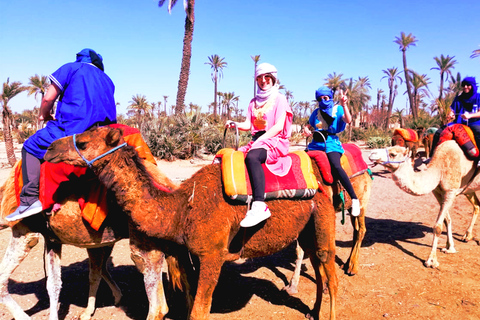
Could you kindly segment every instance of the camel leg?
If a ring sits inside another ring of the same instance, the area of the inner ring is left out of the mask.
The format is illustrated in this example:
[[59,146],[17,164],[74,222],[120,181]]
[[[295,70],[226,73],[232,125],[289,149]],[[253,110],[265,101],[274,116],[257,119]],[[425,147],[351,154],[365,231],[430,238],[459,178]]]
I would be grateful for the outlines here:
[[[430,254],[428,258],[424,264],[427,267],[437,268],[439,265],[436,254],[438,243],[438,239],[441,235],[442,231],[442,226],[455,199],[455,194],[451,192],[449,193],[445,193],[443,197],[438,192],[434,190],[433,194],[434,194],[441,207],[437,220],[433,228],[433,237],[432,246]],[[446,242],[449,246],[447,249],[450,254],[455,252],[453,241],[453,236],[450,240],[450,235]],[[451,223],[450,228],[451,230]]]
[[50,302],[49,320],[58,320],[58,310],[59,298],[62,284],[61,273],[61,251],[62,247],[61,244],[50,242],[45,238],[45,267],[47,278],[47,291],[49,296]]
[[113,280],[107,269],[106,265],[112,251],[113,245],[87,249],[89,257],[89,294],[88,303],[86,308],[79,318],[81,320],[90,320],[95,311],[96,296],[102,277],[110,288],[114,297],[116,306],[120,302],[122,295],[120,289]]
[[298,293],[298,287],[301,270],[303,260],[304,256],[304,252],[297,240],[296,249],[296,256],[297,256],[295,264],[295,269],[291,279],[290,280],[289,284],[283,288],[289,295],[293,295],[297,293]]
[[131,258],[137,268],[143,275],[146,292],[149,303],[149,312],[146,320],[162,320],[168,312],[168,307],[164,291],[162,276],[162,266],[164,262],[164,253],[157,249],[159,247],[151,239],[130,227],[130,238]]
[[310,257],[313,268],[315,272],[315,276],[317,288],[316,299],[314,306],[310,314],[306,315],[306,318],[315,320],[319,319],[320,315],[321,305],[323,297],[324,287],[325,282],[328,288],[330,300],[330,315],[329,320],[336,320],[336,299],[338,288],[338,281],[335,269],[335,263],[334,259],[335,255],[327,254],[327,260],[323,262],[320,261],[319,258],[314,256]]
[[365,215],[365,208],[362,206],[360,215],[357,217],[350,215],[352,225],[353,229],[353,244],[351,252],[346,264],[347,268],[347,274],[354,275],[358,273],[359,263],[359,255],[361,246],[366,232]]
[[478,215],[480,211],[480,202],[478,198],[475,193],[475,192],[466,194],[464,194],[473,207],[473,212],[472,219],[468,228],[466,232],[462,238],[462,242],[463,241],[467,242],[473,239],[473,228],[477,219]]
[[454,242],[452,228],[452,220],[450,215],[448,211],[447,213],[444,221],[447,231],[447,238],[446,247],[442,249],[443,254],[444,253],[455,253],[457,252],[455,248],[454,247]]
[[40,234],[38,233],[30,232],[23,224],[19,223],[12,227],[12,237],[7,248],[3,259],[0,265],[0,301],[9,311],[16,320],[26,320],[30,318],[10,295],[8,291],[8,280],[15,270],[29,253],[34,246],[38,243]]
[[211,309],[213,293],[219,278],[224,259],[217,251],[205,256],[199,257],[200,266],[198,284],[190,319],[193,320],[207,320]]

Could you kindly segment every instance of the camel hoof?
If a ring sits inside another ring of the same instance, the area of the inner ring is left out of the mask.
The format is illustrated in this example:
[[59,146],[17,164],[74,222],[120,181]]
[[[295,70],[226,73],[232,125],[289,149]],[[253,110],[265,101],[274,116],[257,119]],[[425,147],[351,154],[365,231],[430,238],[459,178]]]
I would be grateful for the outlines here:
[[450,254],[457,253],[456,249],[452,248],[452,249],[443,248],[442,250],[441,248],[441,252],[448,254]]
[[439,264],[437,261],[435,261],[428,259],[430,260],[428,260],[424,263],[425,267],[436,268],[438,268]]
[[295,286],[287,285],[289,286],[286,286],[281,290],[286,292],[291,296],[292,296],[298,293],[298,288]]

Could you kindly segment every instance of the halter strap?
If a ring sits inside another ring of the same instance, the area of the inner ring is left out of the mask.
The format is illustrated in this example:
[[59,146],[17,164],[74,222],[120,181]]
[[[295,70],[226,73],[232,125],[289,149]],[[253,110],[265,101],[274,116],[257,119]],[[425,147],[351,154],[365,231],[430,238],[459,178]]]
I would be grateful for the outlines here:
[[403,160],[395,161],[391,161],[389,156],[388,149],[388,148],[383,149],[385,150],[387,158],[387,161],[380,163],[383,165],[392,163],[394,164],[398,163],[402,163],[406,161],[409,157],[408,154]]
[[122,144],[110,150],[103,154],[102,154],[91,160],[90,161],[85,158],[80,152],[76,144],[75,140],[76,134],[73,134],[73,142],[75,149],[79,155],[82,159],[82,160],[86,162],[87,166],[90,168],[92,168],[92,164],[96,161],[111,153],[112,153],[121,148],[127,145],[126,141]]

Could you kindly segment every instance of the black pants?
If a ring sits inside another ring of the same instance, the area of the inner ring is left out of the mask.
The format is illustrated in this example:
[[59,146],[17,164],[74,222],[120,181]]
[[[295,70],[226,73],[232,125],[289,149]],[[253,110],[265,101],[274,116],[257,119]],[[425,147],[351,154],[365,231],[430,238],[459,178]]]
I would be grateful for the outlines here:
[[20,195],[20,205],[24,206],[28,206],[32,204],[39,199],[40,166],[43,161],[37,158],[22,148],[22,170],[23,186]]
[[252,149],[248,151],[245,161],[250,180],[252,191],[253,201],[265,201],[265,175],[262,166],[262,164],[266,162],[267,154],[267,150],[262,148],[258,149]]
[[338,152],[328,152],[327,155],[330,164],[333,177],[341,183],[349,195],[351,199],[357,199],[357,195],[356,195],[352,185],[349,178],[344,170],[341,165],[340,161],[342,154]]

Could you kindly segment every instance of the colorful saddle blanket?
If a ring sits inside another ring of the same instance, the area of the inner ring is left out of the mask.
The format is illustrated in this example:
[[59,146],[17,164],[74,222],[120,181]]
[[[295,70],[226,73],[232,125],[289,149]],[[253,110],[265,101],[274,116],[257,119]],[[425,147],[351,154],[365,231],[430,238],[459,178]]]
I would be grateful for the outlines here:
[[479,156],[479,151],[475,141],[473,132],[469,127],[462,124],[455,124],[446,127],[440,134],[439,140],[437,146],[443,142],[449,140],[455,140],[459,144],[461,148],[464,152],[467,157],[473,160]]
[[398,128],[397,127],[394,131],[393,135],[397,134],[401,136],[406,141],[417,142],[418,140],[418,135],[416,131],[412,129]]
[[[272,173],[263,165],[265,174],[266,188],[266,200],[281,198],[309,198],[314,196],[318,187],[318,182],[314,174],[311,160],[304,151],[297,151],[288,154],[292,161],[292,166],[288,173],[284,176],[277,176]],[[234,200],[244,202],[248,202],[251,198],[252,192],[248,172],[245,165],[245,156],[243,152],[228,148],[219,150],[214,160],[214,164],[220,162],[221,166],[224,190],[227,196]]]
[[[79,167],[63,163],[54,164],[45,161],[41,166],[40,191],[39,197],[44,210],[52,208],[54,204],[60,202],[67,197],[73,194],[77,197],[82,212],[82,216],[95,230],[99,229],[107,215],[106,189],[91,172],[87,172],[87,167]],[[156,165],[155,159],[137,129],[127,126],[119,124],[113,124],[108,126],[123,129],[124,137],[125,141],[130,145],[135,147],[140,157]],[[22,173],[21,165],[17,165],[15,169],[15,190],[17,197],[17,204],[20,205],[20,192],[23,185]]]
[[[362,153],[360,148],[356,145],[352,143],[346,143],[342,145],[345,151],[341,158],[341,164],[347,175],[352,178],[368,170],[368,166],[362,157]],[[334,180],[331,170],[330,164],[327,157],[326,153],[323,151],[308,151],[308,155],[314,160],[319,168],[321,174],[323,179],[326,184],[332,184]]]

